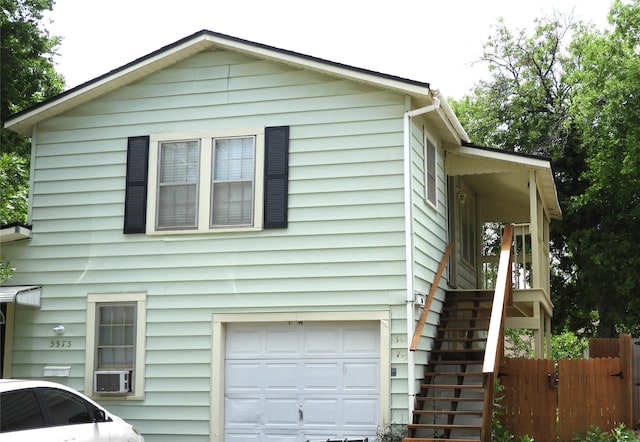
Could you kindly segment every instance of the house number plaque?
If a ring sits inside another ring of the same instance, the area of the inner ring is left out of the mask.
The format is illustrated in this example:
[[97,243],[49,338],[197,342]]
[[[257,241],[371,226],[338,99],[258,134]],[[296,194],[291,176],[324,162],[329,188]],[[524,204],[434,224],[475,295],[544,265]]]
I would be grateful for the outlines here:
[[71,347],[71,341],[69,340],[52,340],[51,339],[49,348],[56,348],[60,349],[69,348]]

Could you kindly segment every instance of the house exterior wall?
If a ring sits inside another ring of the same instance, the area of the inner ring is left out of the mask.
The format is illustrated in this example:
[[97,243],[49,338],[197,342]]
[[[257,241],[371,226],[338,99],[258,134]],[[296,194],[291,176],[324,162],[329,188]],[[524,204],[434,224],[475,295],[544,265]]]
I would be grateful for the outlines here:
[[[447,223],[448,216],[447,201],[447,187],[444,166],[445,157],[442,143],[421,117],[412,121],[411,130],[412,172],[412,209],[413,275],[414,292],[422,294],[426,297],[430,290],[438,268],[449,242]],[[440,282],[440,289],[437,291],[424,327],[420,346],[414,353],[414,389],[418,392],[420,383],[424,382],[424,368],[428,362],[433,343],[431,339],[437,334],[437,328],[447,285],[447,273],[445,271]],[[436,205],[427,202],[425,177],[425,137],[429,138],[436,148]],[[395,422],[411,422],[406,408],[398,408],[395,412]],[[414,307],[414,318],[419,319],[422,309],[417,303]],[[404,389],[408,388],[406,381],[403,385]],[[413,334],[411,329],[409,335]]]
[[[92,294],[145,293],[146,312],[143,399],[106,402],[109,409],[135,424],[150,442],[166,440],[201,441],[210,440],[212,409],[212,317],[216,314],[305,311],[329,317],[332,312],[383,311],[390,319],[386,353],[395,375],[390,376],[385,391],[392,411],[382,413],[381,421],[407,423],[407,347],[403,169],[403,116],[407,103],[402,95],[226,51],[205,52],[40,124],[34,135],[31,212],[33,239],[3,247],[3,254],[19,270],[10,283],[43,285],[41,310],[16,307],[10,376],[20,378],[42,378],[44,365],[71,365],[69,378],[57,379],[83,391],[87,350],[87,297]],[[122,234],[127,137],[165,132],[177,132],[290,125],[288,228],[263,231],[173,235]],[[427,293],[446,244],[446,205],[442,147],[438,148],[438,208],[424,203],[424,123],[412,123],[415,266],[415,290]],[[425,335],[433,334],[437,316],[430,315]],[[62,338],[51,331],[58,323],[66,327]],[[417,362],[425,362],[427,355],[420,353]]]

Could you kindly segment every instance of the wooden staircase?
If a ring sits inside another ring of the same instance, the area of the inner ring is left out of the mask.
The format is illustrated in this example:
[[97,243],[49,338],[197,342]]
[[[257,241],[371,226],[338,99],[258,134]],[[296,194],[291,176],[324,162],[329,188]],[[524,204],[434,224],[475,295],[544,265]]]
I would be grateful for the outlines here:
[[481,438],[484,392],[482,366],[493,297],[491,291],[448,292],[438,328],[434,347],[417,400],[412,422],[408,427],[408,436],[402,442],[469,441],[479,442]]

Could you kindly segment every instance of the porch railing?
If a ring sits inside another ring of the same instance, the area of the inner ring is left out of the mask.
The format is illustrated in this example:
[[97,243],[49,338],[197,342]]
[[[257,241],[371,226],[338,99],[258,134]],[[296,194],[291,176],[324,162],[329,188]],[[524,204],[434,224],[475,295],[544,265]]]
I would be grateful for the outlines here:
[[[512,259],[511,263],[512,271],[512,283],[514,289],[527,289],[533,287],[534,275],[535,268],[533,252],[532,237],[529,223],[523,224],[513,224],[513,238]],[[483,289],[495,289],[498,273],[498,268],[500,257],[499,253],[480,256],[480,287]]]
[[482,370],[484,379],[484,394],[481,438],[482,442],[489,442],[491,438],[493,406],[494,384],[504,354],[504,326],[507,308],[512,302],[513,285],[511,279],[513,242],[514,238],[514,226],[508,225],[504,227],[502,239],[492,307]]
[[436,273],[426,300],[422,310],[422,312],[417,324],[410,347],[410,351],[414,351],[417,349],[427,316],[431,309],[431,306],[439,285],[440,280],[444,271],[450,255],[453,249],[453,245],[452,243],[448,245],[442,258],[438,269]]

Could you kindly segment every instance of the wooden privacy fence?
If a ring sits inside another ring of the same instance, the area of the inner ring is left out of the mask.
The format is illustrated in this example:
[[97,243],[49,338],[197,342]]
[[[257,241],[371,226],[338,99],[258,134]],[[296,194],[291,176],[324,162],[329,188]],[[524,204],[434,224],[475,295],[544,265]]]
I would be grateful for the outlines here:
[[623,423],[628,427],[633,427],[632,404],[633,380],[631,338],[626,334],[617,339],[601,341],[590,347],[590,359],[562,359],[557,361],[542,359],[506,359],[500,371],[500,381],[504,388],[502,424],[519,440],[521,436],[528,435],[539,441],[556,441],[569,442],[578,434],[583,435],[594,425],[605,431],[612,429]]

